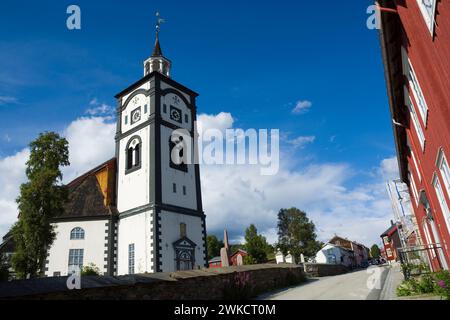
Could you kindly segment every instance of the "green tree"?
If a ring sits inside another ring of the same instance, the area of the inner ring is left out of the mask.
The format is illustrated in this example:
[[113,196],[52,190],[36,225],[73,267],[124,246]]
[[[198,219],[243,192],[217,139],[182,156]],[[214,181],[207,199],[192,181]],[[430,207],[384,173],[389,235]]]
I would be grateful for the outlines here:
[[218,240],[218,238],[214,235],[209,235],[208,234],[207,239],[208,259],[211,259],[215,257],[220,256],[220,250],[224,245],[222,241]]
[[238,243],[236,244],[230,244],[230,248],[229,250],[230,254],[232,254],[236,252],[236,251],[240,249],[245,250],[245,249],[244,245]]
[[306,213],[296,208],[292,208],[288,209],[280,209],[278,216],[278,243],[277,245],[285,255],[289,250],[298,262],[302,253],[306,257],[311,257],[315,256],[316,252],[323,246],[322,242],[316,240],[317,236],[315,232],[315,226],[313,222],[309,220]]
[[61,185],[62,175],[59,167],[69,165],[68,141],[52,131],[40,134],[36,140],[30,143],[30,156],[27,162],[26,174],[28,181],[20,186],[20,195],[17,199],[19,214],[18,222],[12,228],[12,232],[16,246],[16,251],[12,257],[12,264],[18,278],[35,277],[43,274],[48,250],[55,238],[54,229],[50,221],[63,213],[68,194],[66,188]]
[[263,263],[267,262],[267,253],[270,249],[269,250],[270,246],[267,242],[264,236],[258,234],[257,229],[252,223],[245,231],[245,239],[246,243],[245,243],[244,247],[247,252],[249,256],[245,257],[245,264],[254,264]]
[[375,259],[379,258],[381,254],[380,249],[378,246],[379,245],[373,244],[370,250],[371,257]]
[[99,276],[100,274],[100,270],[94,263],[90,263],[86,266],[83,266],[81,270],[81,276]]

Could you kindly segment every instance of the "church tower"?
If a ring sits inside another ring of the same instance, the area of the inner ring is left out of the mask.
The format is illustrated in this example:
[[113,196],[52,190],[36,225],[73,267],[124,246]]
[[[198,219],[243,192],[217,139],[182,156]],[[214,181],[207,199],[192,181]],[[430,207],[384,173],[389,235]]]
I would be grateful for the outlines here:
[[[196,108],[196,98],[198,94],[170,78],[171,62],[163,56],[159,39],[159,25],[161,21],[158,17],[156,40],[152,54],[144,63],[144,77],[116,95],[118,104],[117,111],[116,153],[117,163],[117,208],[119,212],[117,226],[116,275],[150,272],[169,272],[177,270],[187,270],[207,266],[205,216],[203,212],[200,183],[199,165],[174,161],[172,155],[175,145],[173,135],[174,130],[183,129],[193,139],[195,134]],[[188,153],[193,154],[197,152],[193,143],[188,145]]]

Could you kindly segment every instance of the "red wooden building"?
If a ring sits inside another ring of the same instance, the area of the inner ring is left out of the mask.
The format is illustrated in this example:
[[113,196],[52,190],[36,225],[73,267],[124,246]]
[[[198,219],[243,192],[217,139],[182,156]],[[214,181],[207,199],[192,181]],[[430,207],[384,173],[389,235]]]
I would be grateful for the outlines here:
[[[245,256],[248,256],[248,254],[245,250],[239,249],[233,253],[229,258],[230,266],[235,266],[239,265],[238,260],[239,259],[243,260]],[[209,268],[221,268],[222,266],[221,258],[219,256],[213,258],[208,262],[209,266]]]
[[379,0],[381,15],[380,38],[384,63],[386,80],[401,179],[409,186],[413,208],[418,224],[422,242],[429,250],[430,264],[434,270],[447,269],[450,264],[450,169],[449,165],[450,157],[450,0]]
[[392,224],[385,232],[380,235],[382,239],[384,252],[385,254],[385,258],[388,262],[397,261],[399,260],[399,254],[398,249],[401,248],[401,243],[399,235],[399,229],[398,231],[399,225],[397,224]]

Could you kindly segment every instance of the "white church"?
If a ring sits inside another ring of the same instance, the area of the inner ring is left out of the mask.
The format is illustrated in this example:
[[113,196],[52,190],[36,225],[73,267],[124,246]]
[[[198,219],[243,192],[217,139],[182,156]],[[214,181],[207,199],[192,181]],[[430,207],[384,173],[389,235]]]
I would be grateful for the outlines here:
[[[49,251],[45,272],[46,276],[64,276],[83,266],[95,264],[104,275],[121,275],[141,273],[167,272],[192,269],[207,266],[205,217],[202,207],[199,164],[173,163],[170,155],[174,145],[170,138],[173,130],[186,129],[194,138],[196,114],[196,98],[198,94],[170,78],[171,62],[162,55],[158,36],[158,25],[153,53],[144,63],[144,76],[116,95],[117,101],[117,129],[115,137],[116,156],[67,184],[70,194],[65,213],[53,222],[57,236]],[[197,152],[193,144],[191,152]]]

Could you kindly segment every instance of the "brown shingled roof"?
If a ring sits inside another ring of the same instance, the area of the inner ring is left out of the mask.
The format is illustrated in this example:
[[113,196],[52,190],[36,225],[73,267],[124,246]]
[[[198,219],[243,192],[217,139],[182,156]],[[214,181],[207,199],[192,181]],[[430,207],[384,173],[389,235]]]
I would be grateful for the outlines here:
[[[58,217],[57,219],[83,218],[106,216],[117,214],[117,210],[115,206],[116,201],[115,196],[116,170],[116,159],[113,158],[75,179],[67,185],[69,193],[69,199],[66,205],[64,214]],[[106,199],[96,175],[106,170],[108,177],[107,175]]]

